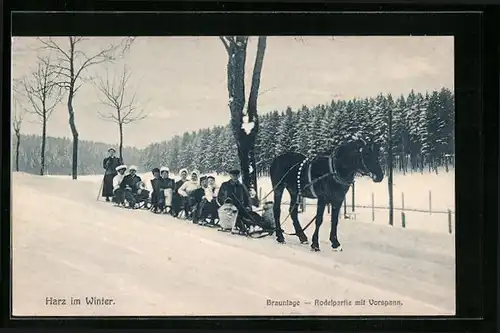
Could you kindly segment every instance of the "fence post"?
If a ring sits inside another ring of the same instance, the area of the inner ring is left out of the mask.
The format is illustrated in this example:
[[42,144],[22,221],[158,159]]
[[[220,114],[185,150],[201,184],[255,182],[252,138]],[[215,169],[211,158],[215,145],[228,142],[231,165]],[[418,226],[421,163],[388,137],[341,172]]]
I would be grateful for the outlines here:
[[432,197],[431,190],[429,190],[429,214],[432,215]]
[[401,193],[402,205],[402,210],[404,213],[405,205],[404,196],[404,192]]
[[401,218],[402,228],[405,228],[406,227],[406,223],[405,214],[404,212],[401,212]]
[[376,221],[375,220],[375,215],[374,200],[374,194],[372,191],[371,195],[372,211],[372,222]]
[[353,182],[352,187],[352,205],[351,203],[352,212],[355,212],[355,182]]
[[262,187],[259,187],[259,200],[262,200]]
[[448,211],[448,228],[449,234],[452,234],[452,216],[451,211],[450,209],[446,210]]

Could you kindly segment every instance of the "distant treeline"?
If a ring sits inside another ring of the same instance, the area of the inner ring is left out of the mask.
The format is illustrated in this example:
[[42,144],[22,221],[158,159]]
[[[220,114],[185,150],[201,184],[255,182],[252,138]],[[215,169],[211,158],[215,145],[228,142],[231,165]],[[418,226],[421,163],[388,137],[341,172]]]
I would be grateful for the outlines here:
[[[72,163],[72,140],[68,138],[61,138],[47,137],[45,159],[46,173],[57,175],[71,175]],[[105,143],[81,140],[79,140],[79,149],[78,175],[103,173],[102,162],[107,155],[107,151],[111,145]],[[19,157],[19,170],[25,172],[39,174],[40,164],[41,136],[37,135],[22,135],[21,139]],[[135,164],[139,163],[142,154],[142,150],[137,148],[124,147],[124,155],[127,159],[126,163]],[[16,137],[12,135],[12,145],[11,156],[13,168],[15,170],[15,153]]]
[[[333,101],[328,105],[319,105],[311,108],[304,106],[297,111],[289,108],[260,115],[260,128],[256,145],[257,166],[259,174],[266,174],[273,158],[286,151],[295,151],[308,155],[330,150],[335,141],[353,131],[363,131],[371,133],[378,138],[385,149],[382,157],[386,166],[388,146],[388,115],[392,110],[393,124],[392,144],[395,169],[403,172],[414,171],[433,171],[442,165],[447,169],[454,162],[454,94],[448,89],[443,89],[425,94],[412,92],[406,96],[401,96],[395,99],[390,95],[379,95],[373,98],[344,101]],[[165,165],[175,172],[182,168],[197,169],[201,172],[223,172],[239,165],[235,141],[228,125],[202,129],[176,136],[169,140],[152,144],[143,149],[124,148],[125,163],[137,165],[148,170],[156,166]],[[46,166],[51,174],[71,174],[71,141],[67,139],[48,138]],[[101,143],[80,141],[80,153],[79,174],[102,172],[102,159],[109,145]],[[23,136],[21,144],[20,170],[37,173],[39,168],[40,136]]]

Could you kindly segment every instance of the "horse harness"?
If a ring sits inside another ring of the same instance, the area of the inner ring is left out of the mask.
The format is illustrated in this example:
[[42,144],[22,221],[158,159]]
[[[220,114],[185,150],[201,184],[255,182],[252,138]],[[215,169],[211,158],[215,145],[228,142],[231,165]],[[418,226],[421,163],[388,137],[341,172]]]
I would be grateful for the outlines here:
[[[318,177],[313,179],[312,174],[312,169],[314,162],[321,158],[326,158],[326,156],[316,156],[312,157],[306,157],[299,166],[298,170],[297,177],[298,199],[299,201],[305,190],[309,189],[310,193],[314,198],[318,197],[314,187],[314,184],[323,179],[329,176],[332,176],[335,182],[345,186],[350,186],[351,182],[344,180],[338,173],[334,166],[335,162],[333,156],[328,156],[328,164],[329,172],[322,175]],[[304,186],[302,186],[303,172],[306,172],[307,178],[306,176],[307,184]]]

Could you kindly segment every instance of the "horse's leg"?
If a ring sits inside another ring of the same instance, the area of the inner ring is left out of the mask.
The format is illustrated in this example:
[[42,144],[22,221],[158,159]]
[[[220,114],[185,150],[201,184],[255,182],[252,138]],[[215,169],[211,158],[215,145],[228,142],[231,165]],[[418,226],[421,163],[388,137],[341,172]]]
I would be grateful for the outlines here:
[[341,206],[341,203],[332,203],[331,224],[330,236],[329,238],[331,242],[331,247],[336,251],[342,251],[342,247],[339,241],[338,242],[337,231],[339,214]]
[[285,186],[280,186],[274,190],[274,195],[273,212],[275,223],[276,238],[279,243],[284,243],[285,241],[282,230],[281,229],[280,217],[281,209],[281,201],[283,193],[284,187]]
[[303,231],[303,230],[298,219],[298,194],[294,191],[289,190],[290,194],[290,206],[289,210],[291,218],[293,222],[293,226],[295,230],[295,233],[298,237],[301,243],[307,243],[308,241],[307,237]]
[[326,205],[326,201],[322,198],[318,198],[317,204],[317,208],[315,224],[315,229],[314,233],[312,237],[312,242],[311,246],[312,250],[316,251],[320,251],[319,242],[319,233],[320,227],[323,221],[323,216]]

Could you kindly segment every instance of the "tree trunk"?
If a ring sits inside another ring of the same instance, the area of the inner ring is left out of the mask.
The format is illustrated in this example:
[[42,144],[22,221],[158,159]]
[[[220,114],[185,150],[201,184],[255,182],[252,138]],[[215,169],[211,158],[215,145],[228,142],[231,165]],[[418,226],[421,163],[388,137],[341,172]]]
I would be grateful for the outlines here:
[[[258,201],[257,174],[257,168],[255,156],[255,143],[257,138],[257,134],[259,130],[259,123],[257,103],[258,93],[260,86],[260,81],[265,51],[267,43],[267,37],[261,35],[258,40],[256,59],[254,65],[250,92],[248,102],[248,110],[247,114],[249,123],[253,123],[253,127],[249,134],[242,130],[240,132],[244,139],[245,138],[244,142],[247,150],[245,153],[248,156],[244,159],[248,160],[248,165],[245,166],[245,173],[248,172],[247,179],[243,181],[249,188],[252,187],[255,189],[257,201]],[[242,169],[244,168],[242,164]]]
[[72,104],[73,96],[73,91],[70,90],[68,96],[68,104],[67,102],[69,117],[69,122],[70,128],[73,136],[73,140],[72,163],[72,179],[75,180],[77,179],[78,171],[78,143],[79,135],[76,127],[73,108]]
[[249,188],[252,187],[258,192],[257,183],[257,166],[255,158],[255,143],[259,127],[259,122],[257,108],[257,100],[261,74],[266,45],[266,37],[259,37],[255,62],[253,72],[247,110],[245,113],[245,70],[246,54],[248,37],[235,37],[231,40],[226,42],[223,41],[228,52],[227,77],[227,84],[229,96],[229,104],[231,115],[231,127],[233,135],[237,143],[239,157],[243,184]]
[[40,175],[42,176],[44,175],[45,165],[45,156],[46,136],[46,130],[47,122],[46,113],[44,110],[42,120],[42,138],[41,151],[41,155],[40,166],[41,164],[40,171]]
[[119,142],[119,157],[122,164],[123,164],[123,124],[121,123],[119,123],[119,137],[120,135]]
[[388,146],[389,144],[388,153],[388,184],[389,204],[389,225],[393,226],[393,167],[392,163],[393,158],[392,139],[392,110],[390,107],[388,111],[389,112],[388,121]]
[[19,158],[20,140],[21,136],[20,135],[20,131],[18,130],[15,131],[16,135],[16,167],[16,171],[19,172]]

